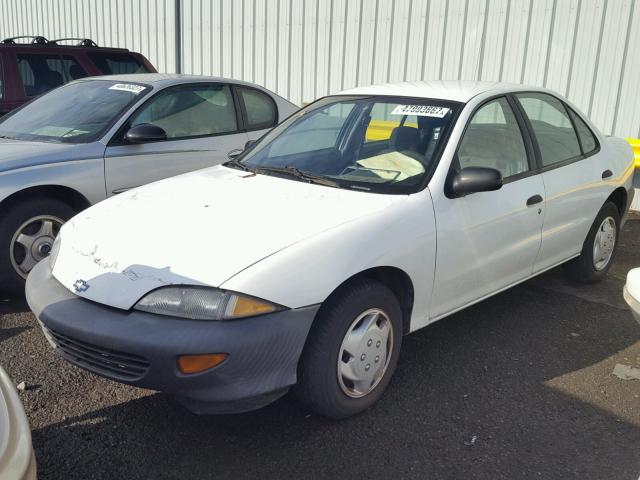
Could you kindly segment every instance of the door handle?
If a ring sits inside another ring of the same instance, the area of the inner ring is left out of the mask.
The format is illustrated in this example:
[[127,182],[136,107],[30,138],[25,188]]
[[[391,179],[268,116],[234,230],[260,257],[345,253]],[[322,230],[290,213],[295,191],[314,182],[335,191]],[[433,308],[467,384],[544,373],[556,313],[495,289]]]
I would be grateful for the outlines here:
[[123,193],[131,189],[136,188],[138,187],[136,186],[131,186],[133,187],[128,187],[116,189],[111,192],[114,194],[118,194]]
[[527,207],[541,203],[543,200],[542,196],[538,194],[531,196],[527,201],[526,203]]
[[608,178],[612,176],[613,176],[613,174],[611,170],[607,169],[602,174],[602,178],[603,180]]

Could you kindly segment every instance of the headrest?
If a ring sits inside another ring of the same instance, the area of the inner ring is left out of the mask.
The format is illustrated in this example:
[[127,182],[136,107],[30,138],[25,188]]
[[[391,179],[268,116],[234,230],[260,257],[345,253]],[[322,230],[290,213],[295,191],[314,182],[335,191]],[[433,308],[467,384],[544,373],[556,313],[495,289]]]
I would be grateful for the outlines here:
[[390,138],[390,147],[397,151],[410,150],[415,150],[418,144],[419,139],[418,135],[418,131],[416,128],[403,126],[400,126],[393,129]]

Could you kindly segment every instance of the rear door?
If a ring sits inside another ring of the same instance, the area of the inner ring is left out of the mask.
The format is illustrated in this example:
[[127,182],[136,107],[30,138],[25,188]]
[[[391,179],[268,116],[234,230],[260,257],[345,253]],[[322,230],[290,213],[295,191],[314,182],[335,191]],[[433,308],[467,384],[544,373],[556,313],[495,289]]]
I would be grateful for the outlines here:
[[578,254],[597,213],[608,196],[609,188],[603,180],[607,178],[607,170],[602,160],[599,145],[596,137],[579,115],[553,95],[537,93],[520,93],[515,95],[533,133],[536,152],[540,160],[541,176],[544,183],[546,198],[546,207],[540,252],[534,266],[534,272],[541,271]]
[[[221,83],[196,83],[166,88],[154,95],[141,106],[114,136],[105,151],[105,174],[107,194],[112,195],[157,180],[221,163],[228,160],[228,152],[244,148],[248,138],[246,133],[242,131],[242,123],[230,85]],[[167,134],[166,140],[139,144],[129,144],[123,137],[129,128],[141,124],[151,124],[161,127]]]

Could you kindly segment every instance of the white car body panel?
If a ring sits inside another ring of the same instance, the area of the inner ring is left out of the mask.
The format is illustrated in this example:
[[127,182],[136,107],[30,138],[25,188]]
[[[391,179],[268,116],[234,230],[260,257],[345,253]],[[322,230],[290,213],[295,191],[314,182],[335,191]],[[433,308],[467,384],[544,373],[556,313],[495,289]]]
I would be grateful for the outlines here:
[[537,210],[545,208],[542,204],[526,206],[527,198],[538,194],[544,197],[544,186],[539,174],[506,184],[499,190],[492,192],[482,192],[454,199],[447,198],[442,191],[433,192],[437,230],[438,246],[435,282],[430,316],[437,318],[454,310],[460,305],[483,297],[491,292],[499,290],[531,274],[534,262],[539,250],[543,217]]
[[628,273],[626,283],[623,291],[624,297],[628,304],[636,321],[640,324],[640,268],[635,268]]
[[[466,101],[427,188],[411,195],[387,195],[337,189],[219,167],[215,167],[158,182],[103,202],[70,220],[61,230],[61,248],[52,273],[61,283],[81,297],[126,310],[149,291],[167,284],[209,285],[245,293],[293,308],[321,303],[343,282],[362,271],[377,267],[393,267],[406,273],[414,286],[414,299],[410,330],[414,330],[520,282],[577,254],[601,205],[617,187],[630,188],[634,155],[616,139],[605,138],[594,128],[602,147],[599,153],[578,162],[504,184],[500,190],[451,199],[445,196],[444,186],[455,151],[468,120],[477,106],[495,95],[519,91],[553,92],[531,87],[475,82],[421,82],[351,89],[342,94],[394,95]],[[527,208],[526,200],[539,193],[544,202]],[[600,176],[604,169],[612,170],[612,177],[604,181]]]
[[35,458],[32,446],[30,427],[21,401],[13,383],[4,370],[0,366],[0,478],[4,480],[36,480],[36,469]]
[[[415,295],[411,319],[411,329],[417,329],[429,322],[428,309],[434,274],[436,245],[434,215],[429,193],[426,189],[417,194],[409,196],[390,196],[394,201],[337,228],[330,229],[268,257],[230,279],[221,286],[225,289],[247,293],[285,305],[295,307],[317,304],[325,300],[339,285],[359,272],[377,267],[394,267],[408,274],[412,281]],[[311,256],[308,252],[321,252]]]

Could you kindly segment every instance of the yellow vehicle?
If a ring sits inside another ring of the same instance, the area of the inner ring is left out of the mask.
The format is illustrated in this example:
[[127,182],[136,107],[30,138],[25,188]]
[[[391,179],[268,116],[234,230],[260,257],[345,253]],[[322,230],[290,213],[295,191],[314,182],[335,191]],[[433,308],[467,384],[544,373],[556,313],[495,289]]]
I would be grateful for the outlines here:
[[636,169],[640,169],[640,139],[632,138],[627,138],[627,140],[633,148],[635,160],[635,165]]

